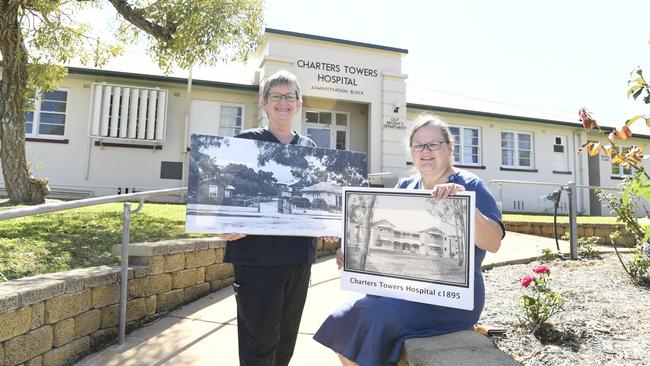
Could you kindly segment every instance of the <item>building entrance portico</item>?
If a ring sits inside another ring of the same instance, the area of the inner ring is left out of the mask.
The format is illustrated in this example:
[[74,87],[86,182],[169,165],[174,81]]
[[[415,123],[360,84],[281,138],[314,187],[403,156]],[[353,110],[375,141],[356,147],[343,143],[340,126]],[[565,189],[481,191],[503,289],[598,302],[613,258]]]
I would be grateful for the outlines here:
[[[376,177],[372,184],[382,186],[393,186],[399,176],[404,176],[407,170],[405,153],[401,145],[405,134],[406,114],[406,75],[402,74],[402,58],[408,50],[350,42],[277,30],[267,29],[260,46],[254,57],[259,61],[259,82],[279,70],[285,69],[295,74],[299,81],[303,98],[302,115],[297,115],[293,122],[293,128],[313,139],[319,147],[364,152],[368,154],[368,172]],[[258,126],[265,125],[264,113],[259,113]],[[378,174],[390,171],[390,175]]]

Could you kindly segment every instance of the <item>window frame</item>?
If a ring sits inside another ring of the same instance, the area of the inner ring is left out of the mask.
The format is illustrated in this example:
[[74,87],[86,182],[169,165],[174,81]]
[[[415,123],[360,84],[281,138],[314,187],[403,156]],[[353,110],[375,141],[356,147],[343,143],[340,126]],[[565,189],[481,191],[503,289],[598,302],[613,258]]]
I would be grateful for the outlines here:
[[[25,109],[23,119],[26,139],[60,140],[66,140],[66,127],[68,123],[68,108],[70,92],[70,88],[64,87],[59,87],[55,89],[47,92],[52,92],[62,91],[66,93],[65,102],[65,112],[47,111],[42,111],[41,107],[44,100],[43,96],[46,92],[42,93],[38,90],[36,93],[33,100],[33,108],[29,109]],[[52,114],[63,115],[64,117],[63,130],[64,128],[63,134],[59,135],[47,134],[41,134],[39,131],[41,124],[41,113],[48,113]],[[31,123],[32,127],[30,134],[25,130],[27,123]],[[32,113],[32,121],[28,122],[25,118],[28,113]],[[58,103],[62,101],[54,101]]]
[[[500,140],[501,144],[500,151],[501,155],[500,158],[501,164],[501,168],[505,168],[525,170],[535,170],[534,136],[534,132],[528,132],[508,130],[500,130]],[[510,165],[504,164],[503,159],[503,153],[504,149],[503,144],[503,133],[512,133],[514,137],[514,165]],[[530,150],[525,150],[530,152],[530,165],[528,166],[520,165],[519,161],[520,159],[519,135],[528,135],[530,140]]]
[[[219,111],[217,125],[217,133],[219,136],[232,137],[244,129],[245,111],[245,104],[236,103],[228,102],[217,102],[219,106]],[[223,125],[223,107],[230,107],[241,108],[240,126],[232,125]],[[222,128],[231,130],[239,128],[234,134],[226,136],[220,133]]]
[[[635,170],[632,166],[625,168],[620,164],[612,164],[613,156],[618,153],[618,148],[616,151],[612,149],[612,158],[610,158],[610,168],[611,166],[610,172],[612,177],[619,178],[624,178],[633,176]],[[624,153],[630,150],[631,146],[625,146],[623,145],[618,147]],[[615,173],[614,174],[614,170],[615,166],[619,172]],[[626,173],[625,170],[629,170],[629,173]]]
[[[302,116],[304,121],[303,130],[304,135],[308,137],[307,130],[309,128],[324,129],[328,129],[330,133],[330,146],[325,148],[333,149],[337,149],[337,132],[341,131],[345,132],[345,147],[342,151],[350,151],[351,141],[350,135],[351,125],[351,113],[347,111],[333,110],[310,108],[303,108],[304,111]],[[329,113],[331,117],[330,123],[327,125],[319,123],[307,122],[307,113]],[[345,115],[347,120],[345,126],[337,124],[336,117],[339,114]]]
[[[483,157],[482,152],[482,132],[481,128],[477,126],[459,125],[453,124],[455,125],[449,125],[451,133],[451,128],[459,128],[459,134],[458,141],[454,141],[454,145],[458,145],[459,161],[456,161],[455,157],[452,152],[452,158],[455,165],[464,166],[481,166]],[[463,137],[464,137],[464,129],[470,129],[477,130],[478,141],[477,145],[465,145]],[[473,147],[475,146],[477,147],[477,162],[467,162],[463,161],[463,147]],[[454,151],[456,151],[456,146],[454,146]]]

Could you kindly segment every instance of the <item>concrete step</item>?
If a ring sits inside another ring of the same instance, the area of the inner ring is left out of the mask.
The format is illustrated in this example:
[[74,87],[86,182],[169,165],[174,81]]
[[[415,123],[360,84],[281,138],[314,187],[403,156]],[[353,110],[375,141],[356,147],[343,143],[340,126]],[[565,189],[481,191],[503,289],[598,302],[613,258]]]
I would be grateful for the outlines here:
[[488,366],[512,366],[520,364],[496,347],[488,337],[471,330],[467,330],[433,337],[406,339],[404,346],[404,352],[398,366],[425,366],[436,365],[473,366],[477,365]]

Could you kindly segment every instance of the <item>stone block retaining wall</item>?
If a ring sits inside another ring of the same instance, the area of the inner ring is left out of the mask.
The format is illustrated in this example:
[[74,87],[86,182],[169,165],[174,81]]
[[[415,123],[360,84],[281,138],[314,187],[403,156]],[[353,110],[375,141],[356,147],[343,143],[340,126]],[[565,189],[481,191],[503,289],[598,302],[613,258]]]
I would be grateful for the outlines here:
[[[577,224],[577,230],[578,238],[589,237],[594,236],[599,237],[598,244],[611,244],[609,234],[617,230],[621,232],[621,238],[618,244],[626,246],[631,246],[635,244],[633,234],[626,232],[623,224]],[[509,222],[504,222],[507,230],[520,233],[547,237],[554,238],[554,232],[553,223],[529,222]],[[569,232],[569,223],[557,223],[558,236],[561,238],[564,234]]]
[[[120,271],[119,266],[100,266],[26,278],[0,283],[0,366],[26,365],[31,366],[69,365],[86,355],[117,340],[119,316],[119,293]],[[202,239],[190,239],[134,244],[129,245],[129,262],[127,316],[127,332],[132,330],[202,296],[230,285],[234,280],[233,265],[223,262],[225,242],[214,238]],[[318,247],[319,256],[334,253],[339,243],[324,243],[320,241]],[[114,246],[114,253],[119,254],[121,246]]]

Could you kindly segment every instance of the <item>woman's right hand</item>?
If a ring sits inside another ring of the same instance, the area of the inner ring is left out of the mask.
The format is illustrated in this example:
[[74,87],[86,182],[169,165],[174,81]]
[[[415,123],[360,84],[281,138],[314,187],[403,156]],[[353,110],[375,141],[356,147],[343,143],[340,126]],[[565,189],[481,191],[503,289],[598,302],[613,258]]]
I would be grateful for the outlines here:
[[218,235],[222,240],[232,241],[238,240],[246,236],[246,234],[240,233],[223,233]]
[[343,267],[344,263],[344,257],[342,252],[339,248],[336,252],[336,262],[339,270]]

